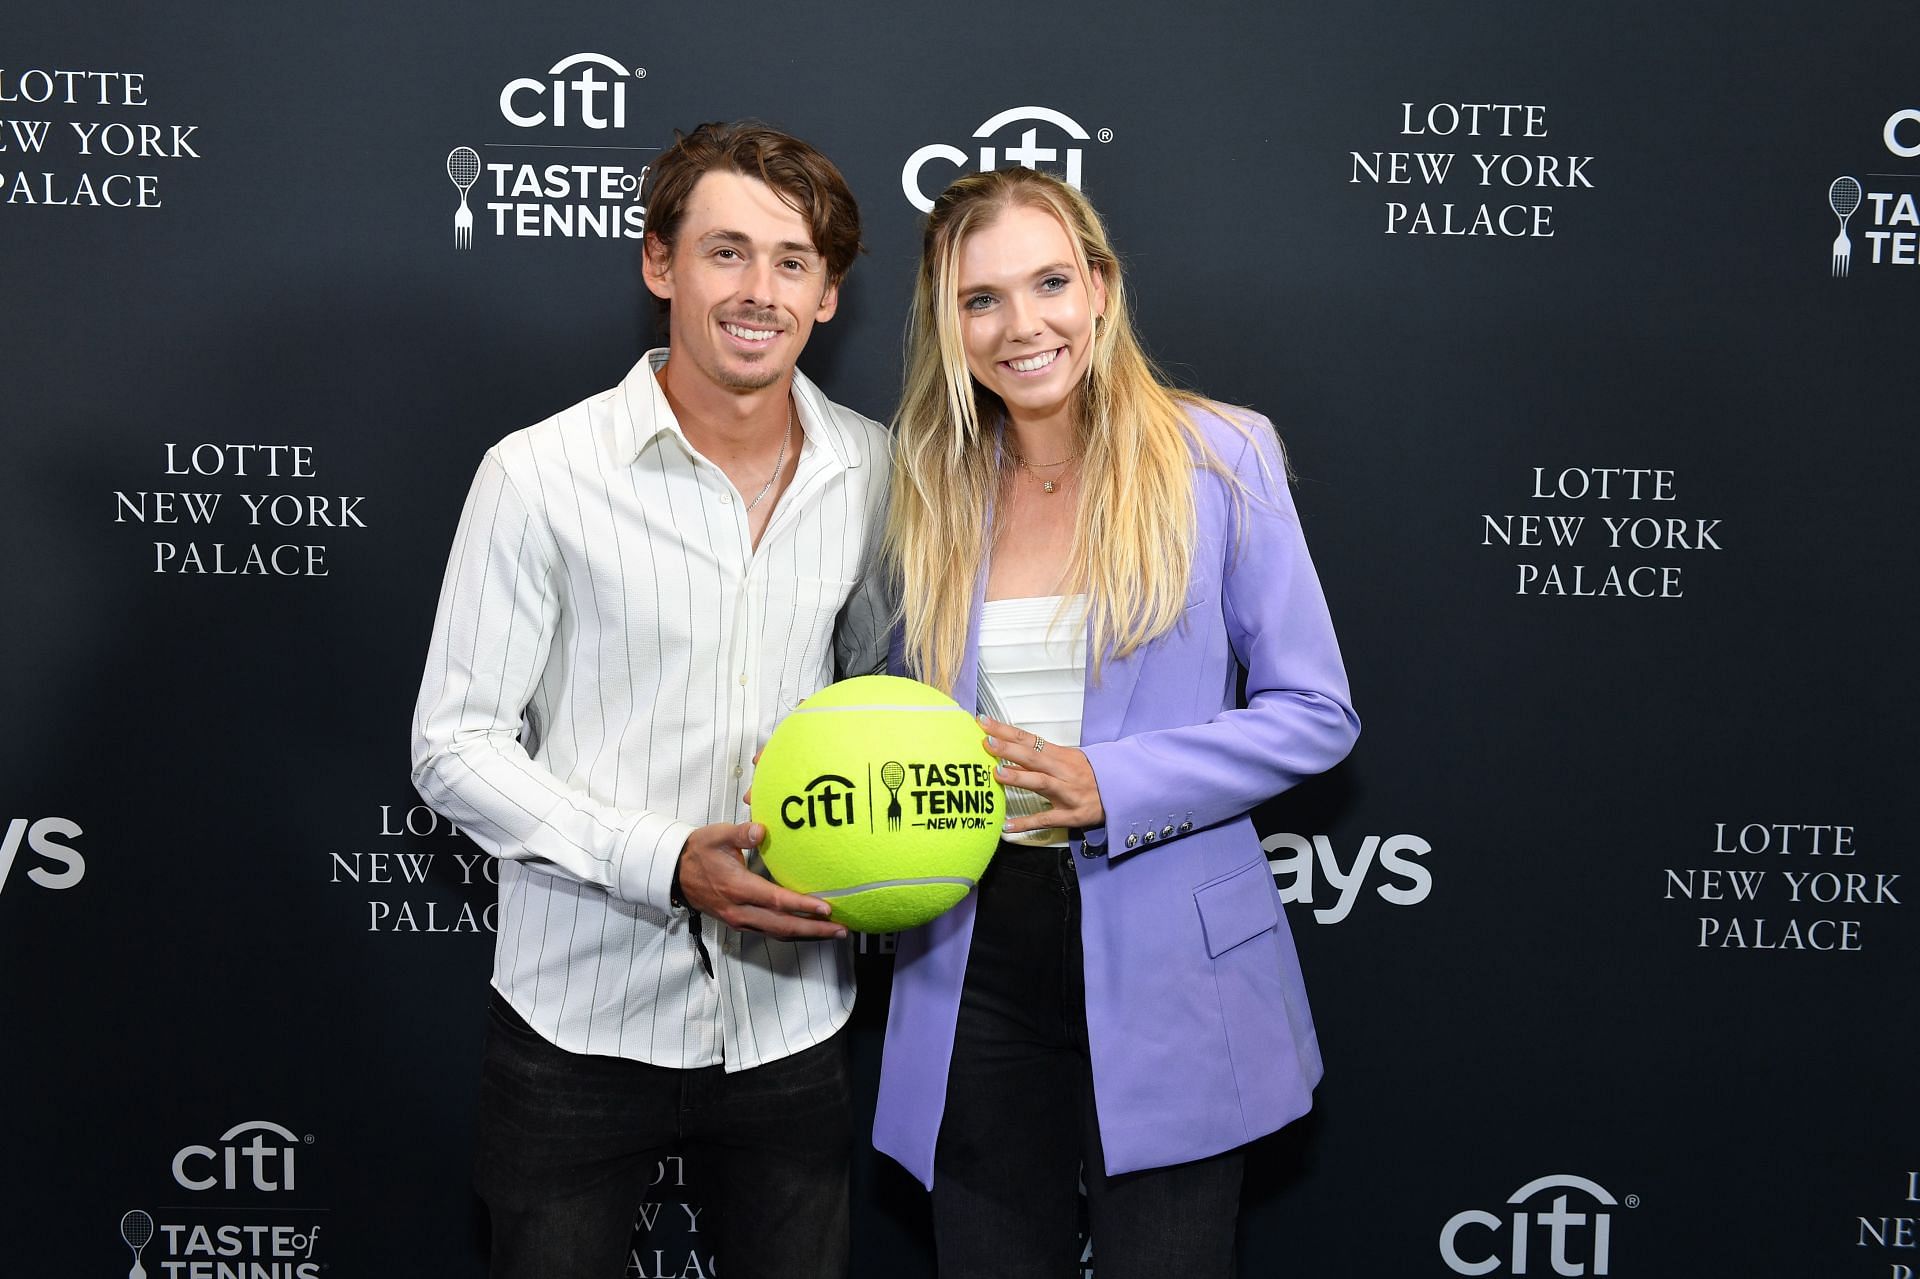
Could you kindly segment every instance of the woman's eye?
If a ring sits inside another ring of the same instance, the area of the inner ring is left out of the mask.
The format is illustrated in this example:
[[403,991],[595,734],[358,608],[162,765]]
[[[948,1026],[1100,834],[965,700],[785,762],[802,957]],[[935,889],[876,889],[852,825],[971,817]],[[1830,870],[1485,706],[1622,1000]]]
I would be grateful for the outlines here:
[[971,311],[983,311],[992,305],[993,299],[991,295],[977,294],[967,299],[964,304],[964,309]]
[[1063,275],[1054,275],[1045,278],[1042,282],[1042,290],[1048,292],[1057,292],[1067,287],[1069,280]]

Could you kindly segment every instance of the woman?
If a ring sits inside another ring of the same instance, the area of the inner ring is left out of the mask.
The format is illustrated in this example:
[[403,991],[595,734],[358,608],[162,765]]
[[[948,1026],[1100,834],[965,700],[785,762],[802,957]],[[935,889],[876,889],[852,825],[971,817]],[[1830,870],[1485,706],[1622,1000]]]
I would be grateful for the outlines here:
[[1305,1113],[1321,1064],[1295,954],[1249,810],[1345,756],[1358,730],[1324,600],[1301,537],[1270,424],[1166,387],[1133,336],[1118,262],[1097,216],[1080,193],[1036,171],[1013,169],[966,176],[941,196],[928,220],[912,319],[888,546],[904,599],[893,665],[979,708],[1016,815],[977,892],[946,916],[901,938],[874,1141],[931,1187],[942,1276],[1058,1274],[1076,1229],[1076,1171],[1087,1189],[1101,1277],[1228,1272],[1245,1144]]

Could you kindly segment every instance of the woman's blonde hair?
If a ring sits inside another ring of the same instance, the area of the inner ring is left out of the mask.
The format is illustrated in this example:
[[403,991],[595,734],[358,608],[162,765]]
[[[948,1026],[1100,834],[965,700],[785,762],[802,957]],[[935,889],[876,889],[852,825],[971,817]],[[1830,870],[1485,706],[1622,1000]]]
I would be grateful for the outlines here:
[[888,559],[902,594],[906,659],[916,675],[942,688],[952,688],[964,655],[974,590],[988,545],[981,518],[992,505],[1002,470],[999,428],[1006,414],[1001,399],[971,378],[962,339],[957,262],[963,241],[1013,206],[1047,211],[1065,228],[1085,287],[1099,274],[1107,293],[1075,419],[1075,453],[1082,458],[1073,547],[1064,575],[1065,593],[1086,592],[1096,679],[1101,656],[1123,657],[1175,626],[1184,607],[1196,534],[1192,471],[1197,464],[1234,480],[1190,421],[1188,410],[1204,401],[1169,386],[1134,336],[1118,259],[1096,212],[1081,193],[1041,171],[1013,168],[963,176],[938,198],[927,221],[908,334],[903,398],[894,422],[899,463],[887,528]]

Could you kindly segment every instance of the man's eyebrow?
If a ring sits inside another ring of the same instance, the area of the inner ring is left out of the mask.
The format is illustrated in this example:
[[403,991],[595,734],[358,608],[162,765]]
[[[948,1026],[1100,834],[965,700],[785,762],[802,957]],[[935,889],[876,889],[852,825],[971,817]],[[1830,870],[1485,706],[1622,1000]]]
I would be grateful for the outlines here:
[[[724,243],[752,247],[753,240],[745,232],[727,229],[715,229],[701,236],[701,243]],[[788,241],[783,241],[774,246],[777,253],[805,253],[816,257],[820,256],[819,252],[811,243]]]

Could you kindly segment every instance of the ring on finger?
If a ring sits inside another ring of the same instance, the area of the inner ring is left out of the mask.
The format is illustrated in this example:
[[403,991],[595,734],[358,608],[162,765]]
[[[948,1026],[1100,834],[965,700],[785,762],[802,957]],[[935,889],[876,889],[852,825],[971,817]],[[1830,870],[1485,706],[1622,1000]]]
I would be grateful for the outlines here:
[[1046,747],[1047,743],[1036,734],[1033,736],[1032,747],[1036,754],[1043,751]]

